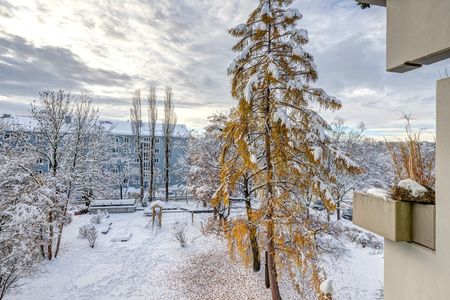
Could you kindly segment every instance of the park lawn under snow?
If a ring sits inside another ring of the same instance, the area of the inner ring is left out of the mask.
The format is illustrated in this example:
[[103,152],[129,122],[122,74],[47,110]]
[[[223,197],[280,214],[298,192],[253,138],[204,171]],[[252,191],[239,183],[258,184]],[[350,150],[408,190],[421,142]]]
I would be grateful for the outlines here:
[[[90,215],[74,216],[73,221],[65,230],[63,237],[62,251],[57,259],[43,262],[33,276],[20,281],[21,287],[12,292],[7,299],[141,299],[271,299],[269,290],[264,288],[263,272],[255,273],[239,264],[231,262],[226,252],[226,242],[212,236],[204,236],[201,231],[201,225],[208,216],[195,215],[194,224],[189,213],[168,213],[163,215],[162,228],[158,230],[148,225],[150,218],[144,216],[142,212],[129,214],[115,214],[98,226],[99,230],[107,222],[112,222],[112,229],[107,235],[99,234],[95,248],[89,248],[87,240],[78,237],[78,229],[80,225],[89,224]],[[383,271],[382,253],[348,242],[346,251],[340,260],[329,259],[326,267],[328,277],[333,279],[334,299],[375,299],[377,291],[381,286]],[[174,237],[176,230],[186,224],[187,228],[187,247],[182,249]],[[284,299],[299,299],[286,279],[281,285]],[[110,238],[130,231],[133,235],[128,242],[112,243]]]

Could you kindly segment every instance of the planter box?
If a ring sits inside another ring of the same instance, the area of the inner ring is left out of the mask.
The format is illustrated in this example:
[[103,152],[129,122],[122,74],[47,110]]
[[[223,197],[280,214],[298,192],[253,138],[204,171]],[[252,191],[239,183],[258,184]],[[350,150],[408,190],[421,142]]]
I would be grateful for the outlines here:
[[370,194],[355,192],[353,198],[353,223],[359,226],[384,237],[392,241],[399,242],[403,241],[412,242],[431,249],[435,250],[435,205],[431,205],[408,202],[402,202],[375,196]]
[[412,242],[419,244],[430,249],[435,250],[435,239],[436,241],[435,232],[436,232],[435,228],[436,222],[435,224],[436,206],[434,205],[429,205],[416,203],[412,203]]
[[391,199],[387,199],[364,193],[355,192],[353,197],[353,223],[359,226],[393,241],[411,241],[412,237],[411,220],[411,203],[395,201]]

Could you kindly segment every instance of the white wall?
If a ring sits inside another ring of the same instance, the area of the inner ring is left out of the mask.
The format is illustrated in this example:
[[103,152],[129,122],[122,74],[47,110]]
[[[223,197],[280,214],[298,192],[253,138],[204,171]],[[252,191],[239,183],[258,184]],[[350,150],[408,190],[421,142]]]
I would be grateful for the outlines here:
[[443,300],[450,299],[450,78],[438,81],[437,86],[437,149],[436,172],[437,179],[436,186],[436,251],[430,251],[414,244],[393,242],[385,239],[385,274],[384,278],[385,292],[385,300],[413,300],[417,299],[430,300]]

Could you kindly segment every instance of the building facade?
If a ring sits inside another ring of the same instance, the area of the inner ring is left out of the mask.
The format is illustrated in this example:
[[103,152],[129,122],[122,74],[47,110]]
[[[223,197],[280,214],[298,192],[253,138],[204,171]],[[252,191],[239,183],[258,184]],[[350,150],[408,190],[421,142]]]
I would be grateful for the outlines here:
[[[107,152],[110,152],[110,158],[105,168],[110,172],[118,174],[117,178],[124,182],[116,184],[121,186],[125,195],[129,195],[134,191],[138,191],[140,187],[139,172],[139,160],[137,154],[138,147],[131,129],[130,121],[103,120],[100,122],[106,130],[108,137]],[[7,114],[3,114],[0,118],[8,127],[0,137],[0,144],[12,140],[14,134],[19,131],[21,135],[20,141],[15,143],[15,147],[20,147],[24,150],[29,146],[37,145],[39,137],[36,130],[37,123],[32,117],[26,116],[14,116]],[[171,141],[171,147],[169,181],[169,186],[174,189],[180,188],[185,184],[185,180],[179,171],[180,167],[180,161],[184,160],[185,150],[189,136],[189,132],[187,128],[184,124],[176,124]],[[162,124],[156,124],[155,137],[156,144],[154,151],[155,185],[156,189],[163,187],[164,153],[164,141],[163,128]],[[149,183],[150,161],[150,139],[148,125],[147,123],[142,123],[142,144],[144,159],[144,187],[148,189]],[[37,158],[35,166],[36,173],[41,174],[49,172],[49,162],[44,158]],[[70,123],[71,119],[67,117],[66,122]],[[121,172],[122,176],[118,176]]]
[[[137,189],[140,187],[139,182],[139,159],[137,155],[137,144],[131,129],[131,125],[129,121],[109,121],[101,121],[106,127],[110,127],[111,137],[111,151],[116,158],[121,162],[116,165],[111,165],[111,168],[116,168],[115,172],[120,172],[122,162],[127,161],[131,170],[129,178],[126,183],[129,187]],[[183,124],[176,124],[171,141],[170,169],[169,178],[169,185],[175,188],[185,184],[185,180],[181,175],[179,171],[180,167],[180,162],[184,157],[189,135],[187,127]],[[163,183],[164,157],[164,145],[165,141],[164,137],[162,124],[156,124],[154,157],[155,179],[156,188],[162,187]],[[150,140],[148,124],[143,122],[142,130],[143,134],[142,139],[142,143],[144,162],[144,187],[147,188],[149,184],[149,180],[148,175],[150,171]]]

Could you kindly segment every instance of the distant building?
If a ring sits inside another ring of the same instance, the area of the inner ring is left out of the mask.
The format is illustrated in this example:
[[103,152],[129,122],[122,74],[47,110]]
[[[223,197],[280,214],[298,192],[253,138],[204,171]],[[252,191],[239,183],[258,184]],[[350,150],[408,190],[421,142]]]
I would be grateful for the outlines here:
[[[105,120],[100,121],[111,134],[110,150],[113,157],[119,158],[130,162],[131,170],[129,178],[124,179],[124,187],[139,188],[139,161],[136,152],[136,145],[129,121]],[[0,142],[4,142],[11,138],[12,134],[18,130],[24,132],[25,141],[15,146],[17,147],[26,147],[28,143],[32,145],[37,143],[39,137],[36,133],[36,122],[32,117],[26,116],[14,116],[7,114],[3,114],[0,118],[9,124],[9,130],[5,131],[0,137]],[[169,182],[170,186],[179,186],[184,185],[185,180],[176,173],[177,163],[183,154],[190,133],[184,124],[176,124],[172,139],[171,157],[170,162],[171,167],[169,177]],[[157,124],[155,134],[156,138],[155,155],[154,159],[156,171],[156,187],[162,187],[162,178],[164,167],[164,143],[163,128],[162,124]],[[144,184],[147,189],[148,185],[148,174],[150,170],[150,163],[149,159],[150,149],[150,138],[149,134],[148,123],[143,123],[143,130],[144,168],[145,177]],[[36,163],[36,172],[40,174],[45,173],[49,171],[49,162],[44,158],[39,158]],[[109,165],[110,170],[114,172],[115,165]],[[71,119],[67,117],[65,122],[70,123]]]
[[[103,120],[103,124],[110,126],[113,140],[111,142],[111,152],[118,153],[120,157],[128,157],[132,159],[133,167],[136,171],[129,180],[129,187],[139,188],[139,178],[138,173],[139,161],[136,152],[136,143],[131,129],[131,125],[129,121]],[[171,168],[169,176],[169,183],[171,186],[176,185],[184,185],[185,182],[184,178],[180,178],[176,173],[178,159],[184,154],[184,150],[189,136],[189,132],[187,128],[184,124],[177,124],[174,130],[172,139],[171,158]],[[158,171],[159,175],[156,179],[156,187],[162,186],[162,176],[164,168],[164,141],[163,128],[162,124],[156,124],[155,137],[155,167]],[[150,153],[150,140],[148,123],[143,122],[143,136],[144,162],[144,169],[145,177],[144,186],[148,188],[148,180],[147,176],[150,170],[150,163],[149,159]]]

